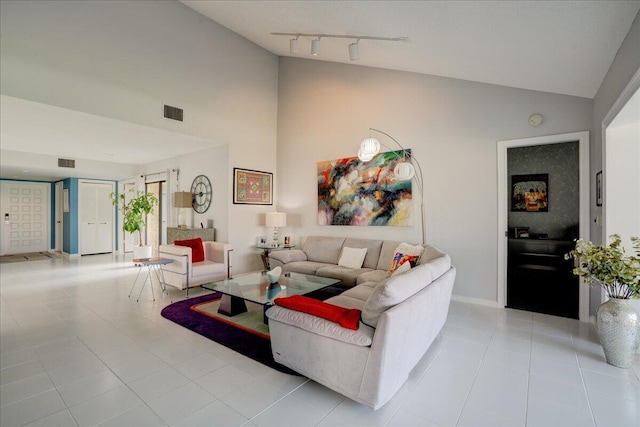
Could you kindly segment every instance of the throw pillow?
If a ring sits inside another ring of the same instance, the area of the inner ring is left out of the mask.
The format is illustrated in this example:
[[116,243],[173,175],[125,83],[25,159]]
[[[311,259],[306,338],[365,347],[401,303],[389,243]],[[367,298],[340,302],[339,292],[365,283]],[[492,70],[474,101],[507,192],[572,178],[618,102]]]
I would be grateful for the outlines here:
[[175,240],[174,243],[175,245],[182,246],[190,247],[192,250],[192,262],[200,262],[205,260],[204,250],[203,245],[201,238],[194,238],[196,239],[179,240]]
[[396,268],[392,274],[395,275],[400,274],[404,272],[409,271],[412,267],[410,262],[408,261],[406,261]]
[[412,266],[415,266],[419,257],[418,255],[406,255],[400,252],[396,252],[389,268],[390,273],[392,274],[403,264],[408,263]]
[[420,257],[424,251],[424,247],[421,245],[413,245],[406,243],[400,243],[396,249],[392,262],[389,268],[389,271],[392,275],[396,269],[401,265],[407,261],[411,262],[411,267],[414,267],[417,263]]
[[365,258],[367,252],[367,248],[357,248],[343,247],[341,255],[337,265],[344,267],[353,269],[357,269],[361,268]]

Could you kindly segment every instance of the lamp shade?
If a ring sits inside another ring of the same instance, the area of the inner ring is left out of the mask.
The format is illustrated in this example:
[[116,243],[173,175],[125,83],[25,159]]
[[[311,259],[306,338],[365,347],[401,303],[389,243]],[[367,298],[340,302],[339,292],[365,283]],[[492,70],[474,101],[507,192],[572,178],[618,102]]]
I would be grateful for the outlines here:
[[414,166],[410,163],[405,161],[397,164],[394,169],[394,174],[396,178],[401,181],[406,181],[412,179],[415,174],[415,170]]
[[192,207],[192,203],[193,197],[191,192],[175,192],[174,195],[174,206],[177,208],[187,208]]
[[268,227],[286,227],[286,213],[276,212],[271,212],[266,214],[265,221],[265,225]]
[[360,146],[359,156],[362,156],[361,159],[366,158],[370,159],[377,154],[380,150],[380,144],[378,140],[374,138],[370,137],[365,139],[361,142],[361,148]]

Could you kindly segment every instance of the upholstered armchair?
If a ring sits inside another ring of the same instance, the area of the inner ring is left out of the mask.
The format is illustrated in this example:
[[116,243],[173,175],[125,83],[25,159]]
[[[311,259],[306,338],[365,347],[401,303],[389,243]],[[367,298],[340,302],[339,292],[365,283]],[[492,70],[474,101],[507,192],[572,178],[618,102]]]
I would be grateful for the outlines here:
[[181,289],[185,289],[188,296],[188,288],[198,286],[203,284],[228,278],[230,274],[230,265],[229,258],[232,247],[227,242],[200,241],[201,246],[197,246],[200,239],[194,239],[190,241],[176,241],[175,244],[159,245],[159,257],[173,259],[172,263],[162,266],[166,284]]

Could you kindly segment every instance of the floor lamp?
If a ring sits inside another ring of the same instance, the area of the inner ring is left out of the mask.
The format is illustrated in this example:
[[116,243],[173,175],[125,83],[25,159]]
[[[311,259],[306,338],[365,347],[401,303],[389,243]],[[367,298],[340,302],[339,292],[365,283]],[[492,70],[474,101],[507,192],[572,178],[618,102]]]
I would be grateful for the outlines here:
[[358,154],[358,158],[363,162],[367,162],[373,159],[373,157],[379,153],[381,145],[389,149],[389,147],[381,143],[375,138],[371,137],[371,131],[376,132],[386,136],[396,144],[401,149],[401,153],[397,156],[409,161],[400,162],[396,165],[393,172],[396,179],[403,181],[414,179],[418,188],[420,195],[421,238],[423,246],[426,243],[424,215],[423,176],[421,166],[409,150],[404,148],[398,141],[388,134],[377,129],[369,128],[370,136],[362,141]]

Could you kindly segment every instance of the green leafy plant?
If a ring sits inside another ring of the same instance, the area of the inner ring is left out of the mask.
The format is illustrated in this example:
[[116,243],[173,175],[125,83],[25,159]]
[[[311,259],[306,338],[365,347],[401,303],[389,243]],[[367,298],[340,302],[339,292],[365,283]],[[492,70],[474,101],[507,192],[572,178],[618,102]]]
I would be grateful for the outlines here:
[[565,255],[565,259],[576,259],[576,264],[573,273],[578,276],[583,277],[586,283],[601,286],[610,298],[628,299],[640,296],[640,238],[631,236],[632,245],[637,255],[625,255],[625,249],[621,245],[620,235],[614,234],[610,236],[611,241],[609,245],[595,245],[582,239],[577,240],[575,248]]
[[109,196],[114,206],[118,206],[122,214],[123,230],[129,233],[138,233],[138,242],[142,246],[142,231],[146,224],[146,216],[153,211],[153,207],[158,205],[158,198],[152,193],[146,193],[138,192],[138,196],[126,203],[125,194],[116,195],[113,191]]

